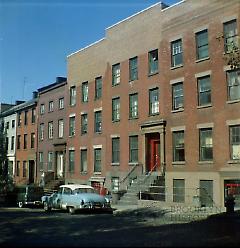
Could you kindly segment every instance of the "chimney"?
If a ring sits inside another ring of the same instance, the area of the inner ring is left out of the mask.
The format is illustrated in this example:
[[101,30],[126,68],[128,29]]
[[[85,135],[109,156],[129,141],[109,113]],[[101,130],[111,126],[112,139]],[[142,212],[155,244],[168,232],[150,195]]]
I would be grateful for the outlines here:
[[36,99],[38,96],[38,92],[37,91],[33,91],[32,96],[33,99]]
[[26,101],[16,100],[15,103],[15,105],[18,105],[24,103]]

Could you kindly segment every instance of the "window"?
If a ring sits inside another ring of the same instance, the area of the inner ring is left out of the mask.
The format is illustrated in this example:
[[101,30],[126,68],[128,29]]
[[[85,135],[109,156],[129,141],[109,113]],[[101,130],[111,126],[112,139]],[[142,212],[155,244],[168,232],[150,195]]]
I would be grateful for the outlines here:
[[94,172],[101,172],[101,148],[96,148],[98,149],[94,149]]
[[40,132],[39,137],[41,141],[44,139],[44,125],[42,122],[40,125]]
[[87,149],[82,149],[81,152],[81,167],[80,168],[81,172],[87,172]]
[[64,107],[64,98],[62,97],[63,98],[59,98],[59,109],[63,109]]
[[76,104],[76,88],[77,87],[73,86],[71,87],[70,88],[70,106],[75,106]]
[[237,126],[230,126],[230,141],[231,155],[231,159],[234,160],[240,160],[240,125],[235,125]]
[[185,161],[185,157],[184,142],[184,131],[176,131],[174,132],[173,133],[173,161]]
[[69,172],[74,172],[75,162],[74,163],[75,159],[75,151],[73,150],[69,150]]
[[40,113],[42,116],[45,112],[45,106],[46,105],[42,104],[40,106]]
[[129,118],[132,119],[137,118],[138,116],[138,94],[136,93],[134,94],[129,95]]
[[32,124],[35,123],[36,119],[36,110],[34,107],[31,112],[31,122]]
[[112,121],[119,121],[120,119],[120,98],[118,97],[113,99],[112,100]]
[[120,63],[113,65],[112,68],[112,86],[114,86],[120,84]]
[[24,125],[27,125],[28,123],[28,111],[25,111],[24,114]]
[[138,162],[138,136],[130,136],[129,139],[129,162]]
[[212,207],[213,205],[213,180],[201,180],[199,181],[200,189],[200,199],[201,207]]
[[114,138],[112,138],[112,163],[119,163],[120,161],[120,138],[118,137]]
[[82,102],[88,102],[88,82],[84,82],[83,84],[82,82]]
[[154,74],[158,72],[158,49],[151,51],[148,53],[149,69],[149,74]]
[[16,166],[16,176],[20,176],[20,161],[17,161]]
[[237,24],[236,20],[234,20],[224,23],[224,48],[225,52],[230,52],[236,45],[237,47]]
[[227,73],[228,91],[228,100],[232,101],[235,100],[240,100],[240,70],[235,70],[233,71],[228,71]]
[[150,89],[149,92],[149,114],[152,115],[159,114],[159,89],[157,88],[153,89]]
[[14,150],[14,145],[15,137],[13,135],[11,138],[11,150]]
[[53,110],[53,101],[50,101],[49,104],[49,112],[52,112]]
[[183,202],[181,203],[185,202],[185,180],[183,179],[173,179],[173,202]]
[[119,181],[119,177],[112,177],[111,180],[111,190],[117,192],[119,191],[119,186],[120,182]]
[[7,136],[5,140],[6,140],[6,149],[8,152],[9,142],[9,138]]
[[26,149],[27,149],[27,134],[24,134],[24,142],[23,140],[24,144],[23,142],[23,148]]
[[69,135],[70,137],[75,136],[75,116],[71,116],[73,117],[69,117]]
[[35,146],[35,133],[31,133],[31,148],[34,148]]
[[206,58],[209,56],[208,45],[208,31],[207,29],[202,31],[201,31],[197,33],[196,33],[195,37],[196,39],[196,43],[197,59],[201,59]]
[[21,123],[22,121],[21,117],[21,113],[18,113],[17,117],[18,115],[18,127],[21,127]]
[[53,169],[53,152],[48,152],[48,171],[52,171]]
[[174,67],[180,65],[182,65],[183,61],[182,43],[182,40],[181,39],[171,42],[171,51],[172,55],[171,58],[172,58],[171,62],[171,66]]
[[87,114],[85,113],[86,114],[82,114],[81,117],[81,133],[82,135],[87,133],[88,121]]
[[48,125],[48,137],[49,139],[53,139],[53,122],[49,122]]
[[137,80],[138,78],[138,57],[133,57],[135,58],[131,58],[129,61],[129,81]]
[[95,114],[95,132],[97,133],[101,133],[102,129],[102,112],[100,111],[96,111]]
[[102,96],[102,77],[99,77],[95,79],[95,99],[100,99]]
[[213,147],[212,132],[212,128],[207,128],[209,129],[200,129],[200,161],[209,161],[213,160]]
[[15,120],[12,120],[12,128],[15,128]]
[[20,149],[21,145],[21,135],[17,135],[17,149]]
[[211,89],[210,76],[206,76],[197,79],[198,87],[198,105],[201,106],[211,104]]
[[65,120],[61,119],[59,120],[58,121],[58,138],[63,138],[64,134],[64,121]]
[[9,127],[9,122],[6,122],[6,128],[8,131]]
[[27,175],[27,161],[23,161],[23,177],[26,177]]
[[39,152],[39,169],[42,170],[43,170],[43,152]]
[[173,110],[176,110],[183,109],[184,105],[184,101],[183,88],[183,83],[181,82],[179,83],[173,84],[172,86],[173,102]]

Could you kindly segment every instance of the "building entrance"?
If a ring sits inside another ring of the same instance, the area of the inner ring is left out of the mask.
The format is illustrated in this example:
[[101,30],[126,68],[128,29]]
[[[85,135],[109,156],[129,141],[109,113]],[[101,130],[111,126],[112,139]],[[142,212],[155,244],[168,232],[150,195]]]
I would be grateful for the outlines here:
[[240,179],[234,179],[232,180],[224,180],[224,199],[230,194],[232,194],[235,198],[235,207],[240,207]]
[[147,147],[146,152],[146,172],[155,171],[156,171],[156,169],[160,167],[160,137],[159,133],[149,133],[151,134],[146,134],[146,143]]

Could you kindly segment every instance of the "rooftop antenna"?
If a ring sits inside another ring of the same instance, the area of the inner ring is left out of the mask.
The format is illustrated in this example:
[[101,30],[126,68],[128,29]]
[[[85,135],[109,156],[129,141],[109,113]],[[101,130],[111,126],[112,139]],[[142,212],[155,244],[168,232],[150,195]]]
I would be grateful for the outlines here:
[[25,87],[27,79],[25,75],[24,77],[23,84],[23,100],[25,96]]

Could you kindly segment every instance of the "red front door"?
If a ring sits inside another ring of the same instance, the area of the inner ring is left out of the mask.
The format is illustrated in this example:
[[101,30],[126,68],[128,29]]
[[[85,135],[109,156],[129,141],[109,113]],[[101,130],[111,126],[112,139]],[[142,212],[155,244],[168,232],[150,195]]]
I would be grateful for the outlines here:
[[152,134],[148,135],[147,140],[147,155],[146,160],[147,164],[146,168],[147,172],[152,171],[156,171],[156,168],[159,168],[160,164],[160,142],[159,135],[157,132],[156,134]]

